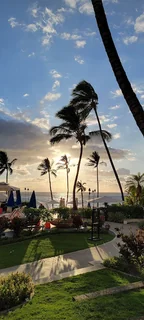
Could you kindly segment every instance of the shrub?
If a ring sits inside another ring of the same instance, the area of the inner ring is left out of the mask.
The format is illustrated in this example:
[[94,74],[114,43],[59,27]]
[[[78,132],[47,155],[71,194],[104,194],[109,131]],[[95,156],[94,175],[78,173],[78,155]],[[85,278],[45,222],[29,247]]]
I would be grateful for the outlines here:
[[58,207],[60,208],[56,208],[55,211],[56,212],[58,213],[60,218],[64,220],[68,219],[70,215],[70,209],[66,207],[64,208]]
[[87,219],[91,219],[92,217],[92,209],[90,208],[81,208],[83,209],[78,209],[78,214],[83,218]]
[[108,215],[108,221],[112,222],[123,223],[123,221],[125,217],[123,213],[119,212],[114,212],[116,213],[112,212],[109,212]]
[[6,310],[20,304],[21,303],[30,298],[34,291],[34,286],[32,282],[32,280],[30,276],[23,273],[14,273],[16,274],[11,274],[5,277],[1,277],[0,280],[0,311],[5,310]]
[[137,219],[141,219],[144,218],[144,212],[143,207],[142,207],[138,205],[110,205],[112,206],[108,206],[108,212],[118,213],[119,212],[123,213],[125,218]]
[[80,216],[78,215],[77,215],[73,217],[73,224],[77,229],[81,227],[80,226],[84,225],[83,224],[83,222]]
[[142,222],[139,222],[138,227],[143,230],[144,230],[144,221],[140,221]]
[[17,237],[18,237],[25,226],[25,222],[24,219],[18,218],[19,217],[14,217],[10,225],[10,228],[14,231],[14,235]]
[[46,222],[52,219],[51,211],[50,211],[46,209],[41,209],[40,218],[45,222]]
[[103,265],[108,268],[111,268],[119,270],[123,272],[125,272],[129,273],[130,269],[130,267],[128,263],[121,257],[111,257],[113,258],[108,258],[104,260]]
[[7,218],[3,216],[4,217],[0,217],[0,235],[8,226],[8,219]]

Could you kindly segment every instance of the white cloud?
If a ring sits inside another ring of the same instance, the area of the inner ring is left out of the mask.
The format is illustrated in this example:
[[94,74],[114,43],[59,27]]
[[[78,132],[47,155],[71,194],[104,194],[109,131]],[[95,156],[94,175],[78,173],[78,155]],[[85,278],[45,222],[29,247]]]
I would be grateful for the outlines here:
[[114,98],[122,96],[122,93],[121,89],[118,89],[114,91],[111,91],[111,95],[112,94]]
[[0,98],[0,105],[2,106],[3,105],[4,107],[4,99],[2,98]]
[[67,33],[65,32],[61,34],[61,38],[65,40],[77,40],[82,38],[82,36],[80,35]]
[[53,13],[51,9],[50,11],[50,9],[46,7],[45,10],[45,15],[48,15],[49,18],[48,22],[52,24],[53,26],[53,24],[57,25],[63,22],[64,20],[64,16],[60,13],[56,13],[58,14]]
[[29,57],[29,58],[33,56],[35,56],[35,52],[33,52],[27,56]]
[[77,0],[64,0],[65,4],[69,6],[74,9],[75,7],[76,9]]
[[28,24],[25,29],[26,31],[31,32],[36,32],[38,30],[36,24]]
[[50,101],[55,101],[57,100],[61,97],[61,93],[55,93],[49,92],[44,96],[43,100]]
[[42,27],[43,34],[44,33],[51,33],[49,34],[54,33],[52,34],[56,33],[54,34],[58,33],[56,31],[51,24],[47,24],[47,25]]
[[117,127],[117,124],[108,124],[107,127],[112,129],[113,128]]
[[86,46],[86,41],[84,40],[78,40],[74,43],[76,43],[76,47],[79,48],[84,48],[85,44]]
[[54,90],[58,87],[60,86],[60,81],[58,80],[56,80],[53,85],[52,90]]
[[50,45],[50,44],[52,41],[52,36],[50,35],[45,35],[47,36],[43,37],[42,41],[42,45],[45,46]]
[[120,105],[116,105],[111,107],[108,109],[115,110],[116,110],[120,108]]
[[12,17],[9,19],[8,20],[8,21],[11,27],[14,28],[18,26],[21,26],[21,24],[19,24],[16,20],[16,18]]
[[134,28],[137,33],[139,33],[144,32],[144,13],[142,14],[138,17],[137,18],[135,22]]
[[141,95],[141,99],[144,99],[144,95]]
[[89,2],[87,2],[83,4],[79,7],[79,12],[83,14],[84,12],[84,14],[88,14],[89,15],[94,13],[93,7],[91,3],[91,1]]
[[52,76],[54,78],[61,78],[63,76],[55,70],[54,69],[49,72]]
[[115,139],[119,139],[121,137],[120,133],[117,133],[113,135],[114,140]]
[[45,118],[36,118],[32,121],[31,122],[32,124],[37,126],[38,127],[42,129],[47,129],[48,130],[50,126],[49,125],[49,120]]
[[133,21],[132,17],[129,17],[125,19],[125,23],[130,26],[133,25],[134,25],[134,21]]
[[96,32],[92,31],[86,31],[85,30],[84,35],[89,37],[90,36],[95,36],[96,34]]
[[84,64],[84,60],[83,59],[82,60],[80,56],[76,56],[75,55],[74,60],[80,64]]
[[29,95],[30,94],[26,93],[22,96],[24,97],[28,97]]
[[128,45],[133,43],[137,41],[138,39],[138,37],[136,36],[129,36],[131,37],[127,37],[123,38],[123,40],[124,44]]

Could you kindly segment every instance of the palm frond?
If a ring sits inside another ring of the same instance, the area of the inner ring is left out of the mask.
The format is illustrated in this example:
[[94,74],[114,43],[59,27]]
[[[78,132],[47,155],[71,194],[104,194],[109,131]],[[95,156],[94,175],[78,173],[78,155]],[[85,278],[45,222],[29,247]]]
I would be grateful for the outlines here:
[[9,164],[10,166],[14,165],[14,164],[17,160],[17,158],[13,159]]
[[10,167],[8,169],[11,176],[13,172],[13,169]]
[[78,96],[87,97],[88,99],[92,99],[97,102],[98,100],[98,96],[95,91],[91,84],[84,80],[80,82],[79,82],[74,89],[73,88],[72,95],[73,97]]
[[[111,133],[105,130],[102,130],[102,133],[104,138],[107,142],[111,141],[112,137]],[[89,132],[89,135],[92,137],[96,136],[100,137],[101,135],[100,130],[96,130],[98,131],[93,131]]]
[[57,177],[56,170],[53,169],[51,172],[51,174],[55,177]]
[[0,175],[1,175],[5,172],[5,168],[1,169],[3,168],[0,168]]
[[71,134],[59,134],[55,135],[52,139],[51,137],[50,142],[53,146],[55,143],[58,143],[63,140],[65,140],[63,139],[67,140],[73,137],[73,135]]

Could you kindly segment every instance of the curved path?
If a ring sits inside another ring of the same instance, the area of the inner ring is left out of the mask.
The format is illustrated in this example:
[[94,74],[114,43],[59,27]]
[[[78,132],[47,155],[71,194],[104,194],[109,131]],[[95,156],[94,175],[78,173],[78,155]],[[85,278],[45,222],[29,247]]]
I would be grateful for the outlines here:
[[[75,275],[81,274],[104,268],[102,264],[103,260],[108,257],[117,256],[119,255],[117,244],[119,241],[116,236],[113,240],[104,244],[86,249],[57,256],[56,257],[46,258],[38,261],[0,270],[0,276],[3,276],[12,272],[23,272],[30,273],[35,283],[45,283],[57,280]],[[116,227],[121,228],[125,234],[129,234],[131,231],[135,232],[137,228],[137,225],[123,225],[116,223],[110,223],[110,230],[114,232]]]

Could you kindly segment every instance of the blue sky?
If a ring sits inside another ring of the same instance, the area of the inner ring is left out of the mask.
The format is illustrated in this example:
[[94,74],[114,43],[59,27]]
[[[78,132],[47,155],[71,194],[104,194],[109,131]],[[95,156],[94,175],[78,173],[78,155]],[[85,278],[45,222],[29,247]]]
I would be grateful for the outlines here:
[[[94,87],[99,97],[99,103],[98,108],[103,128],[109,130],[113,135],[113,139],[110,145],[114,160],[123,184],[130,173],[143,172],[143,161],[144,157],[143,144],[143,138],[136,125],[123,98],[114,76],[103,46],[96,23],[90,0],[43,0],[35,2],[28,0],[23,1],[15,0],[5,0],[0,6],[0,39],[1,43],[0,60],[1,75],[0,80],[0,147],[7,152],[10,158],[14,157],[18,158],[13,175],[10,181],[18,185],[22,188],[26,186],[32,189],[45,190],[47,183],[46,178],[40,178],[36,168],[41,160],[45,157],[53,159],[57,162],[60,156],[65,153],[70,155],[73,163],[77,163],[79,150],[74,140],[52,148],[49,144],[48,132],[50,127],[58,123],[55,114],[60,108],[69,102],[71,91],[75,84],[84,79],[90,82]],[[104,0],[104,5],[112,34],[119,54],[130,81],[142,104],[144,104],[144,69],[143,65],[144,47],[144,5],[143,0],[136,1],[132,0]],[[91,141],[85,149],[80,178],[86,181],[90,187],[94,187],[93,171],[85,166],[86,159],[94,149],[99,151],[102,160],[106,160],[107,168],[101,168],[101,190],[106,191],[118,191],[117,186],[105,153],[100,141]],[[97,124],[92,113],[87,121],[89,130],[97,129]],[[54,183],[55,191],[61,190],[61,181],[63,173],[60,172]],[[75,173],[75,167],[71,171],[71,182]],[[6,179],[2,175],[1,180]]]

